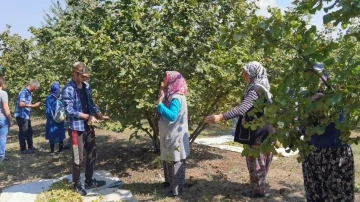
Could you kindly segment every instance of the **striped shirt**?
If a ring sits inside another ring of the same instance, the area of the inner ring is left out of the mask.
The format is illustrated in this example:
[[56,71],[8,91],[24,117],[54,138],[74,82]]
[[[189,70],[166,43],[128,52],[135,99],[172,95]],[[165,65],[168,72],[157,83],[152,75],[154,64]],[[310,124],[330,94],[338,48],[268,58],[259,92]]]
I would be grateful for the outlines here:
[[253,106],[254,101],[256,101],[259,97],[256,91],[254,90],[250,90],[246,95],[242,102],[238,105],[238,107],[230,111],[223,113],[223,116],[225,120],[228,120],[242,116],[244,116],[246,112],[248,112]]

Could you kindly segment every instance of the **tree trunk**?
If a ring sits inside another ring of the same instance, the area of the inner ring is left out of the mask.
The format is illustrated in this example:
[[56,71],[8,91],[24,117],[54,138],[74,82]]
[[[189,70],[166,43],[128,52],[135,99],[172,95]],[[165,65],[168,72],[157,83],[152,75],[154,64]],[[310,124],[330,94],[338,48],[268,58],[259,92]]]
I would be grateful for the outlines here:
[[159,154],[160,154],[160,145],[159,136],[154,134],[154,138],[152,139],[154,148],[154,153]]
[[156,112],[148,111],[150,112],[146,112],[146,115],[145,113],[148,122],[152,130],[152,136],[150,133],[149,135],[151,138],[153,143],[154,151],[155,153],[160,154],[160,148],[159,131],[158,124],[159,118],[159,114]]
[[221,103],[220,101],[223,97],[229,93],[229,91],[226,91],[225,93],[220,96],[217,97],[209,107],[206,114],[201,120],[198,124],[197,128],[196,128],[190,136],[190,143],[192,144],[198,136],[205,128],[207,124],[204,123],[205,117],[212,114],[218,110]]

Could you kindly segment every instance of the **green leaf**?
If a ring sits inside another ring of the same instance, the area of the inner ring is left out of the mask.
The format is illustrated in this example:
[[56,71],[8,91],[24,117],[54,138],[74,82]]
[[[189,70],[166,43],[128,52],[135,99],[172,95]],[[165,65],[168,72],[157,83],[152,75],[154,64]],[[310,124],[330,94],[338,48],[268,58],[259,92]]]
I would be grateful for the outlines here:
[[240,34],[234,34],[233,36],[233,40],[237,42],[242,38],[242,35]]
[[252,131],[255,131],[257,129],[257,125],[253,124],[251,124],[250,127]]
[[304,55],[307,56],[313,54],[317,52],[317,49],[316,48],[312,46],[308,46],[308,47],[304,49]]
[[327,58],[327,59],[323,61],[324,65],[329,66],[333,65],[335,63],[335,59],[333,58]]
[[274,38],[275,37],[276,38],[280,36],[281,35],[281,31],[280,27],[276,26],[272,26],[271,28],[271,32]]
[[327,24],[333,20],[332,13],[329,13],[323,16],[323,24]]
[[338,49],[339,48],[339,44],[335,42],[332,41],[329,45],[328,44],[329,49]]
[[360,72],[360,64],[358,65],[354,68],[352,69],[352,73],[357,74],[359,74]]
[[268,24],[264,22],[261,22],[260,24],[260,28],[263,28],[261,29],[266,30],[268,28]]
[[339,94],[336,94],[330,98],[330,101],[332,105],[334,105],[338,103],[342,100],[342,94],[338,93]]

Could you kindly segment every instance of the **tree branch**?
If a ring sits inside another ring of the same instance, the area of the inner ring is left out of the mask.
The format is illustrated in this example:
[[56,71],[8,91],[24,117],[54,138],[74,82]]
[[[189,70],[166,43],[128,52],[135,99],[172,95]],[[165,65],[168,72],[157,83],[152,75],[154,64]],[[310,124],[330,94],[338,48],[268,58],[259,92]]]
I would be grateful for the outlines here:
[[207,112],[198,124],[197,128],[196,128],[190,136],[190,143],[193,143],[197,137],[207,124],[204,123],[205,118],[209,115],[213,113],[218,110],[219,106],[219,101],[226,95],[231,91],[229,90],[222,95],[223,96],[218,96],[213,102],[209,108],[209,110]]
[[302,57],[305,61],[307,63],[308,67],[310,67],[313,71],[322,81],[328,88],[334,91],[334,89],[331,85],[330,86],[327,82],[318,72],[314,70],[313,66],[309,59],[310,58],[308,58],[303,55],[301,50],[298,50],[299,55],[302,56]]
[[291,49],[293,49],[297,51],[298,53],[303,59],[306,63],[308,67],[312,69],[314,72],[322,81],[329,89],[334,90],[334,89],[331,85],[330,86],[327,82],[318,72],[314,70],[313,65],[310,61],[309,58],[308,58],[302,54],[302,50],[290,45],[291,44],[288,44],[279,40],[273,40],[278,42],[279,42],[279,43],[284,45]]
[[340,1],[341,0],[335,0],[335,2],[331,5],[329,7],[325,7],[324,10],[330,10],[334,8]]
[[[154,132],[156,132],[156,128],[151,118],[152,118],[151,114],[148,113],[148,111],[145,111],[145,115],[148,122],[151,128]],[[146,130],[143,130],[148,133],[151,138],[153,138],[153,135],[149,134],[151,133]]]
[[151,139],[153,139],[153,135],[145,128],[144,129],[141,125],[140,128],[140,129],[144,131],[145,133],[149,135]]

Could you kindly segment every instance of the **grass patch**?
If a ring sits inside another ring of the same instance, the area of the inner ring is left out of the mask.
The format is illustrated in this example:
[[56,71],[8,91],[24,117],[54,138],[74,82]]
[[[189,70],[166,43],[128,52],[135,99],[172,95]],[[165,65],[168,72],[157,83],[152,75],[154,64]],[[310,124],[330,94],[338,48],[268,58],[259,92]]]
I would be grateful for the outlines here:
[[[360,176],[360,169],[358,169],[360,166],[360,161],[356,161],[359,159],[360,153],[360,145],[351,145],[352,147],[355,163],[355,177],[359,182]],[[359,191],[360,189],[360,183],[356,185],[359,187]],[[359,192],[360,194],[360,191]]]
[[[0,162],[0,172],[4,172],[8,170],[15,169],[16,169],[17,166],[16,162],[12,161],[7,162],[3,161],[4,162]],[[3,176],[6,177],[8,176]]]
[[355,193],[360,193],[360,183],[356,183],[355,186]]
[[64,179],[54,183],[50,186],[49,190],[41,192],[37,197],[35,201],[36,202],[82,202],[83,198],[78,193],[74,192],[74,189],[72,183],[70,183],[68,179]]
[[216,137],[220,136],[229,135],[231,134],[231,128],[229,127],[224,126],[220,125],[209,125],[199,134],[198,138],[209,137]]
[[239,147],[243,148],[243,145],[240,143],[232,141],[227,141],[229,142],[225,142],[220,145],[225,145]]

